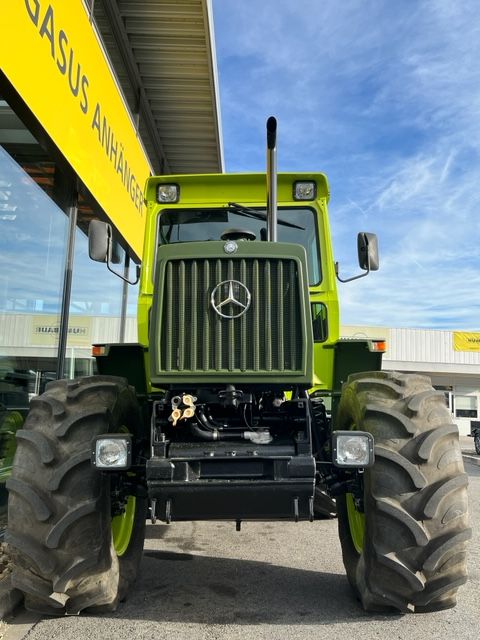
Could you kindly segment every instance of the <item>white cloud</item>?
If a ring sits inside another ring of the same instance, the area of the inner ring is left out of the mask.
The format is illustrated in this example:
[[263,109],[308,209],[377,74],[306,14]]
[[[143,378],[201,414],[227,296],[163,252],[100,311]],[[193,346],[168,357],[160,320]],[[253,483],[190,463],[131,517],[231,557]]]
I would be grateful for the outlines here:
[[355,236],[357,231],[374,231],[380,236],[381,270],[362,280],[341,286],[343,322],[356,324],[362,321],[382,325],[479,329],[480,319],[480,101],[480,25],[476,1],[425,0],[397,2],[366,0],[325,1],[251,0],[214,0],[227,166],[230,170],[264,170],[264,121],[273,112],[279,119],[279,168],[286,170],[320,170],[329,174],[332,194],[331,213],[336,258],[340,260],[345,274],[356,271]]

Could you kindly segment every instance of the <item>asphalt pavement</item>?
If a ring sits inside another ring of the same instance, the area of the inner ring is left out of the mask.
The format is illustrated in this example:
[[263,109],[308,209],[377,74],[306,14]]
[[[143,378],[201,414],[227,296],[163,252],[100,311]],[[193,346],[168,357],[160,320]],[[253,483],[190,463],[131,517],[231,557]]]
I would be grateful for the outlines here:
[[457,607],[442,612],[413,615],[371,615],[364,612],[350,591],[343,569],[336,520],[325,520],[312,523],[245,523],[237,533],[233,522],[181,523],[148,525],[144,557],[139,581],[131,596],[114,614],[91,615],[44,620],[21,611],[3,628],[3,640],[90,640],[175,639],[216,640],[241,640],[253,638],[257,640],[302,640],[325,637],[329,640],[373,639],[438,640],[454,636],[466,640],[477,640],[479,633],[478,595],[480,587],[480,467],[470,461],[474,454],[466,453],[465,466],[470,478],[470,504],[473,538],[469,546],[469,582],[460,588]]
[[476,454],[473,437],[468,436],[460,436],[460,444],[464,461],[464,462],[480,466],[480,455]]

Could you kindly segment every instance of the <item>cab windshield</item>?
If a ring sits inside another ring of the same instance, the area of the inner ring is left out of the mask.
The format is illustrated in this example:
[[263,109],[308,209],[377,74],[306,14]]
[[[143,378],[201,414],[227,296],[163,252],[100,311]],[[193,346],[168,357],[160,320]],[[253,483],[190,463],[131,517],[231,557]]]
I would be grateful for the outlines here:
[[[251,209],[239,207],[235,209],[226,208],[218,209],[179,209],[162,211],[159,220],[158,245],[167,244],[198,241],[220,240],[223,233],[229,229],[243,229],[254,233],[257,240],[266,240],[266,209]],[[300,207],[290,208],[284,208],[278,207],[278,241],[303,245],[306,250],[310,285],[318,284],[321,280],[320,263],[317,237],[315,213],[313,209]]]

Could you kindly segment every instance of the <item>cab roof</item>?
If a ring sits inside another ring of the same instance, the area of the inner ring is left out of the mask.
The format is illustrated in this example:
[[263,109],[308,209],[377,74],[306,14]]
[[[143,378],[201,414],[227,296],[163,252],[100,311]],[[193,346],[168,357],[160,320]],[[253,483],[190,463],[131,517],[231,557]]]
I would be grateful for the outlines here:
[[[266,178],[265,173],[245,173],[231,174],[168,175],[154,176],[147,180],[144,193],[146,203],[156,203],[157,184],[177,184],[180,188],[180,197],[177,205],[207,204],[221,204],[225,205],[229,202],[238,202],[244,204],[256,205],[266,202],[267,195]],[[277,183],[278,203],[286,202],[293,203],[293,184],[298,181],[315,181],[317,186],[316,200],[324,199],[328,202],[330,193],[327,177],[322,173],[302,173],[277,173]]]

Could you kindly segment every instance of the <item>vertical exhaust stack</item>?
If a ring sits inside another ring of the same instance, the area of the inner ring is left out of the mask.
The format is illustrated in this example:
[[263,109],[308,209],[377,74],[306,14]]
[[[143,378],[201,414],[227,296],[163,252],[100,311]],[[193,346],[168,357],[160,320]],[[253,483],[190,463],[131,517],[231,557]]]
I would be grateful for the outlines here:
[[267,222],[267,240],[273,242],[277,242],[277,163],[276,144],[277,122],[276,118],[272,116],[268,118],[266,126],[267,130]]

